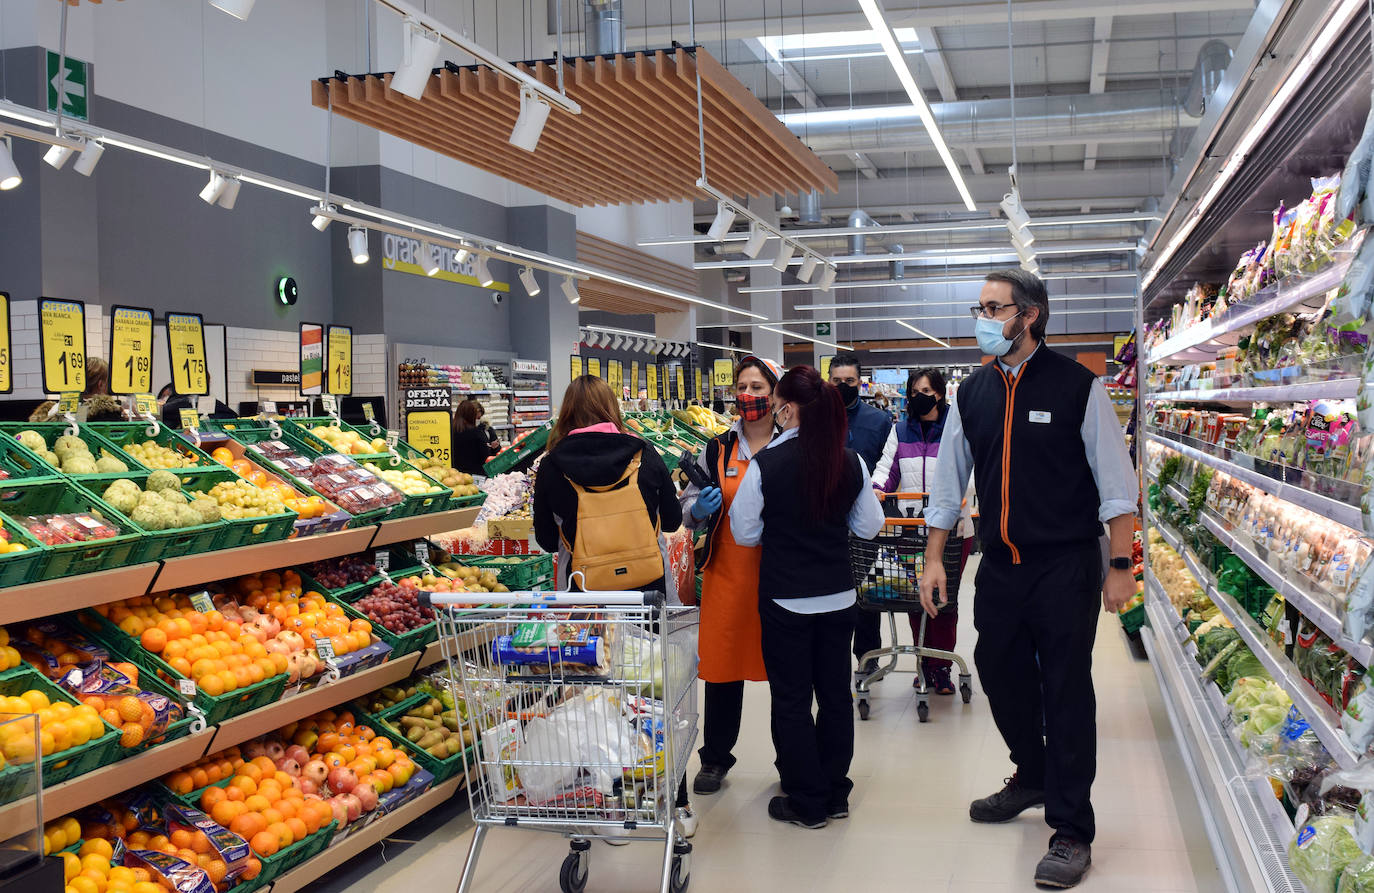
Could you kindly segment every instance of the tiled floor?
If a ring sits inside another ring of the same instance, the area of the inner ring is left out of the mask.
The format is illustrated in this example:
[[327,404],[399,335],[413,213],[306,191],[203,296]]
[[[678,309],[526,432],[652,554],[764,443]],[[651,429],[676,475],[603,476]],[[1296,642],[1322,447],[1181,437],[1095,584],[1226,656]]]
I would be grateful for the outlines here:
[[[967,802],[997,788],[1011,767],[980,690],[968,707],[949,697],[933,703],[930,723],[918,724],[909,675],[900,674],[876,685],[871,721],[858,723],[851,817],[814,832],[777,824],[766,817],[766,803],[777,791],[768,729],[766,685],[748,686],[739,762],[720,795],[693,798],[701,820],[692,861],[692,891],[957,891],[971,893],[1032,890],[1031,876],[1050,836],[1039,810],[1005,826],[978,826],[967,821]],[[1100,829],[1084,891],[1214,892],[1223,889],[1150,667],[1131,658],[1115,619],[1103,617],[1096,649],[1100,763],[1094,799]],[[472,833],[464,804],[455,802],[403,830],[401,837],[354,860],[315,886],[314,893],[414,893],[455,888]],[[473,889],[477,891],[558,891],[558,870],[568,844],[555,835],[497,829],[488,836]],[[662,847],[644,842],[613,848],[599,843],[592,848],[589,891],[656,891]],[[972,658],[971,611],[964,610],[961,653]]]

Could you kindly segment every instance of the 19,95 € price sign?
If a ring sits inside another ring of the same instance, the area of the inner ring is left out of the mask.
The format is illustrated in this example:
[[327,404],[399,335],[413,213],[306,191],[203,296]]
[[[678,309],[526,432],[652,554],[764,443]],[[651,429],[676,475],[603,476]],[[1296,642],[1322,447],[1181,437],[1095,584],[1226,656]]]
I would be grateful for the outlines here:
[[111,328],[109,391],[113,394],[145,394],[151,392],[151,369],[153,345],[153,312],[149,309],[116,305],[112,307]]
[[196,314],[168,312],[167,317],[168,344],[173,378],[173,391],[179,395],[205,395],[209,392],[202,321],[201,315]]
[[49,393],[84,392],[86,385],[85,365],[86,345],[84,314],[84,301],[43,298],[40,302],[39,325],[44,390]]

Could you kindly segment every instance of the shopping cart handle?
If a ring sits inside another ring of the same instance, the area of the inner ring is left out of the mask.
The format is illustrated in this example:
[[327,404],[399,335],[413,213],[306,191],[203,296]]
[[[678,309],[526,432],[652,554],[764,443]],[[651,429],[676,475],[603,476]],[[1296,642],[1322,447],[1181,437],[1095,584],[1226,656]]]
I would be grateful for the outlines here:
[[509,606],[540,604],[559,606],[643,605],[653,607],[663,607],[667,601],[664,592],[537,592],[533,591],[502,593],[431,592],[421,591],[416,594],[420,606],[426,608],[456,606],[471,607],[475,604]]

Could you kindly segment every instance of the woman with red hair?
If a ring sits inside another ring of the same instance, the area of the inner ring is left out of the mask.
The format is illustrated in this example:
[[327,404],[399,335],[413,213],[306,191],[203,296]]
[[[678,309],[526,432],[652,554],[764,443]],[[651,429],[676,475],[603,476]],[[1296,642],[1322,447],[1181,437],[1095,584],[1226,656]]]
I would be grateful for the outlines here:
[[808,365],[790,369],[773,391],[773,417],[782,431],[756,458],[743,478],[730,511],[732,537],[739,545],[760,545],[759,598],[763,653],[771,694],[771,726],[783,796],[771,798],[768,809],[771,818],[813,829],[848,815],[848,797],[853,785],[848,776],[854,737],[849,656],[856,591],[849,556],[849,534],[871,539],[880,531],[885,519],[864,462],[846,445],[847,417],[839,390]]

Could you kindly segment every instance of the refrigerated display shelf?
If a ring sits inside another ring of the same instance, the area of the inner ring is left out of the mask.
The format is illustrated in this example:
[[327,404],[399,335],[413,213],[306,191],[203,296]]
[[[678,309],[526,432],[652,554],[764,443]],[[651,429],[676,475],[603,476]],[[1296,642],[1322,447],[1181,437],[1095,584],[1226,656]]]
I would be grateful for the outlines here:
[[1306,489],[1297,484],[1280,481],[1253,469],[1228,461],[1155,432],[1145,432],[1146,439],[1207,465],[1212,468],[1232,476],[1271,495],[1357,530],[1361,529],[1361,511],[1359,506],[1334,499]]
[[1196,389],[1152,392],[1144,395],[1146,401],[1193,401],[1235,403],[1280,402],[1320,399],[1346,399],[1356,397],[1361,380],[1357,378],[1339,378],[1325,381],[1302,382],[1284,385],[1215,389]]

